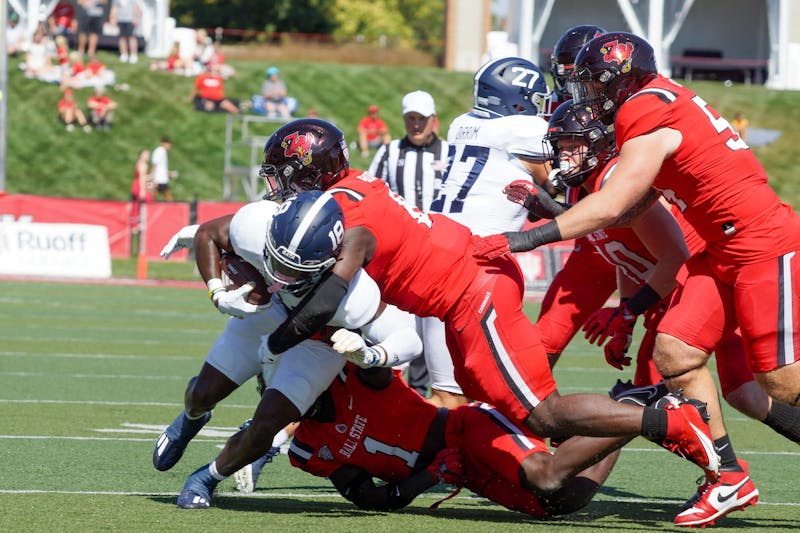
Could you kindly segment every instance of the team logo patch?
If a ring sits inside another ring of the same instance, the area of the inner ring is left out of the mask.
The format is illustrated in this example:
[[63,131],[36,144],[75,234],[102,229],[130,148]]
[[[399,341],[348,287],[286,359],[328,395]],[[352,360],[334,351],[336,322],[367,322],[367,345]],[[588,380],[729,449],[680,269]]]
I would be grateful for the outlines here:
[[334,459],[333,453],[327,445],[325,445],[317,451],[317,457],[324,461],[333,461]]
[[313,145],[316,141],[315,136],[311,133],[300,134],[297,132],[292,132],[283,138],[281,145],[284,149],[284,156],[288,158],[296,158],[300,160],[303,165],[309,165],[312,160]]
[[600,51],[604,54],[603,59],[606,63],[616,63],[620,65],[622,72],[630,71],[632,55],[635,48],[634,44],[629,42],[620,42],[615,40],[604,44]]

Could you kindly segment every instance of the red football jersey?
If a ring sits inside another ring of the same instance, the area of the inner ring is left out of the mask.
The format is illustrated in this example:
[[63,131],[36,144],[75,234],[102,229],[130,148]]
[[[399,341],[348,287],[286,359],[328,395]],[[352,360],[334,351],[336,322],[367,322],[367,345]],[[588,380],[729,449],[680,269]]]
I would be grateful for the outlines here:
[[682,143],[671,157],[664,161],[654,184],[671,203],[675,204],[698,233],[708,244],[708,252],[727,261],[745,264],[777,257],[800,247],[800,219],[788,204],[783,204],[768,184],[766,172],[747,145],[732,128],[728,122],[700,97],[668,78],[658,76],[619,108],[615,123],[617,144],[621,146],[630,139],[664,127],[680,131],[683,137]]
[[289,455],[292,465],[317,476],[327,477],[346,464],[358,467],[381,479],[388,481],[407,479],[413,472],[429,428],[437,412],[437,407],[424,400],[404,383],[398,370],[387,388],[379,390],[367,387],[353,372],[354,368],[348,364],[350,375],[341,374],[331,383],[330,390],[335,410],[335,422],[324,423],[305,419],[296,429]]
[[469,229],[440,214],[428,214],[408,205],[402,197],[390,191],[386,183],[359,170],[350,170],[348,175],[328,190],[342,207],[346,228],[362,226],[370,230],[377,240],[374,255],[365,268],[381,289],[383,300],[418,316],[435,316],[441,319],[458,300],[480,271],[471,251],[473,237]]

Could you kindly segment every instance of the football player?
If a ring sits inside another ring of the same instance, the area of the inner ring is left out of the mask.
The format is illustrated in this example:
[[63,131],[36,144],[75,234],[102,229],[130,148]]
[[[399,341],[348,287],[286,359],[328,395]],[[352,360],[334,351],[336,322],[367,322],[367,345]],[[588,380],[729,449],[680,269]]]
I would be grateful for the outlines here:
[[[577,103],[588,105],[606,124],[614,124],[621,158],[604,186],[549,223],[524,233],[511,232],[486,238],[477,246],[480,257],[493,257],[512,251],[530,250],[542,244],[577,237],[629,219],[662,195],[676,207],[706,243],[706,253],[693,256],[686,265],[688,274],[659,325],[654,359],[670,390],[679,389],[708,403],[715,435],[724,432],[718,397],[705,365],[715,345],[739,325],[749,365],[761,387],[771,396],[770,410],[764,422],[782,434],[794,425],[800,398],[800,330],[795,322],[800,314],[800,298],[797,291],[800,268],[800,216],[779,199],[767,183],[767,174],[745,142],[709,104],[691,91],[658,74],[652,47],[643,38],[624,32],[604,34],[584,45],[576,60],[570,88]],[[743,478],[729,442],[717,441],[723,468],[722,475],[709,477],[699,501],[676,517],[675,523],[684,526],[705,526],[756,498]]]
[[[185,409],[158,438],[153,455],[154,466],[162,471],[172,468],[181,458],[189,442],[209,420],[214,406],[250,378],[261,375],[266,387],[250,424],[230,438],[219,457],[190,476],[178,500],[178,506],[184,508],[204,508],[210,505],[211,495],[219,481],[267,453],[276,434],[306,411],[342,367],[345,361],[327,344],[318,340],[304,341],[288,356],[276,356],[265,347],[264,337],[286,318],[286,309],[311,290],[332,266],[331,258],[340,247],[343,225],[342,211],[329,195],[320,193],[312,214],[296,212],[298,205],[288,201],[281,206],[271,201],[254,202],[243,207],[235,215],[218,218],[194,228],[183,228],[162,254],[166,256],[182,247],[194,245],[199,272],[207,283],[211,300],[220,311],[233,315],[209,352],[199,374],[190,380],[185,393]],[[334,326],[361,328],[375,344],[376,362],[391,364],[418,356],[422,344],[415,332],[413,317],[392,306],[382,305],[376,284],[362,270],[346,289],[347,296],[329,323]],[[292,249],[273,249],[274,255],[282,253],[304,274],[301,279],[275,278],[265,250],[268,246],[267,230],[278,231],[270,222],[276,213],[303,218],[309,231],[307,238],[294,243]],[[227,291],[221,279],[220,256],[222,250],[242,257],[266,276],[276,294],[268,304],[259,306],[246,301],[252,286]],[[241,461],[234,467],[228,467],[231,446]]]
[[[325,189],[337,199],[345,214],[346,227],[342,248],[330,277],[319,285],[319,289],[291,312],[289,319],[269,336],[268,345],[272,353],[281,353],[320,328],[335,309],[350,279],[362,266],[379,285],[384,300],[418,316],[435,316],[446,323],[446,341],[453,361],[457,381],[468,397],[495,405],[510,420],[544,436],[630,437],[641,434],[671,449],[678,450],[711,474],[718,469],[718,457],[711,442],[700,404],[679,401],[656,408],[620,404],[602,395],[582,394],[560,396],[537,334],[522,309],[523,281],[516,261],[509,257],[485,262],[474,259],[474,237],[467,227],[437,213],[426,214],[408,206],[381,181],[353,169],[338,177],[324,172],[312,178],[308,173],[295,180],[294,172],[309,165],[309,154],[316,154],[315,145],[331,146],[330,138],[336,139],[346,159],[346,146],[341,130],[323,120],[301,119],[283,125],[268,140],[265,149],[265,177],[277,197],[306,190]],[[304,138],[302,150],[290,149],[297,138]],[[526,472],[526,478],[536,476],[535,472]]]
[[[516,426],[489,404],[474,403],[451,409],[439,408],[424,400],[404,383],[397,372],[387,368],[360,369],[348,363],[300,423],[288,451],[291,464],[314,475],[329,478],[341,495],[362,509],[392,511],[408,505],[415,497],[434,485],[443,482],[465,487],[510,509],[538,517],[561,515],[576,511],[586,505],[606,478],[618,456],[618,449],[625,441],[618,439],[571,438],[551,454],[542,438]],[[526,487],[520,476],[523,462],[528,470],[537,472],[535,490]],[[606,457],[587,469],[596,453]],[[392,406],[393,417],[385,417],[387,406]],[[385,483],[376,484],[372,478],[378,478]]]

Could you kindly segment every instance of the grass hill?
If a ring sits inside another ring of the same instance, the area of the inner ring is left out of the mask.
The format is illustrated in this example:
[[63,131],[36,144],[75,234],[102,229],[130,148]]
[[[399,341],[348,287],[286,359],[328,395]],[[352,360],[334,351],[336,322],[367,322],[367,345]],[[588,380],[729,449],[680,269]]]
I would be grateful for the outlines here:
[[[136,65],[120,64],[115,55],[101,52],[100,59],[116,72],[117,82],[131,85],[126,93],[109,89],[109,93],[120,105],[112,132],[67,133],[57,119],[56,104],[61,95],[57,86],[24,78],[14,59],[9,62],[7,192],[106,199],[127,199],[133,172],[133,163],[140,148],[154,149],[163,133],[173,138],[169,164],[182,174],[173,187],[176,199],[187,201],[196,197],[207,200],[221,200],[225,114],[207,114],[194,111],[188,97],[194,79],[148,70],[146,60]],[[299,117],[312,108],[341,127],[349,141],[355,140],[355,126],[370,104],[376,103],[395,137],[404,134],[399,104],[403,94],[414,89],[428,90],[435,98],[444,135],[449,122],[471,106],[471,75],[432,68],[297,62],[275,62],[292,95],[299,99]],[[781,130],[783,134],[777,142],[754,150],[769,171],[771,183],[784,200],[800,207],[800,187],[796,184],[800,173],[800,134],[795,126],[800,122],[800,92],[768,90],[760,86],[735,85],[729,88],[717,82],[695,82],[689,85],[730,120],[736,111],[744,111],[753,127]],[[238,76],[226,81],[225,88],[230,97],[246,99],[259,91],[267,63],[260,61],[233,61]],[[363,168],[368,164],[355,150],[351,154],[353,166]],[[76,92],[77,99],[83,104],[91,91],[85,88]]]

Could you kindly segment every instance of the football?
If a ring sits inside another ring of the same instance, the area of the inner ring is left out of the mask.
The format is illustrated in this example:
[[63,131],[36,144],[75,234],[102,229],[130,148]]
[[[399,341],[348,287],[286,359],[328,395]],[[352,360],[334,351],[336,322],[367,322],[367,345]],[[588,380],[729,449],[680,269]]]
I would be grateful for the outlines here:
[[256,305],[264,305],[269,303],[271,296],[268,291],[268,286],[266,281],[260,272],[252,265],[239,256],[232,254],[223,254],[220,261],[220,267],[223,274],[223,280],[229,290],[240,287],[246,283],[251,282],[255,284],[255,288],[248,295],[247,301]]

